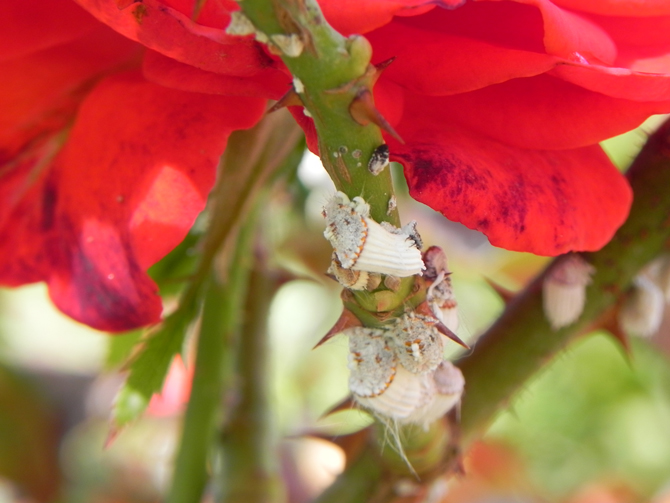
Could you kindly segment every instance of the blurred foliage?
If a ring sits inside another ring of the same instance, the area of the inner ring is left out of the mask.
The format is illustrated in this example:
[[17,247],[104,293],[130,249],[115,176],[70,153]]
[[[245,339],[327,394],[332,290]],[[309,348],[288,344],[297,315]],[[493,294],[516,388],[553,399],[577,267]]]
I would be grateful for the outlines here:
[[509,411],[501,415],[489,432],[488,438],[505,441],[519,452],[533,479],[552,499],[565,497],[590,481],[609,480],[624,484],[647,500],[670,480],[670,370],[667,359],[645,341],[635,340],[630,361],[625,357],[616,342],[605,333],[595,333],[570,347],[558,360],[532,382],[513,404]]
[[0,362],[0,479],[4,477],[14,482],[18,487],[20,492],[24,492],[39,501],[51,501],[57,494],[61,481],[58,459],[59,425],[58,418],[49,402],[33,381],[21,372]]

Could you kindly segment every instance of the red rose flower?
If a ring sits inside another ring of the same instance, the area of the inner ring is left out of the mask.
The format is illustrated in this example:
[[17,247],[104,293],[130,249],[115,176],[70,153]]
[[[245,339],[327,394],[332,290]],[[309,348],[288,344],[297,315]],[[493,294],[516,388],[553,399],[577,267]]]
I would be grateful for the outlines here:
[[[0,226],[4,236],[0,244],[0,283],[13,285],[46,280],[57,307],[76,319],[102,330],[122,330],[158,321],[162,304],[145,270],[183,239],[212,186],[217,162],[231,130],[250,127],[262,116],[265,99],[281,97],[290,81],[282,65],[250,37],[231,37],[223,31],[237,5],[233,0],[208,0],[196,22],[191,21],[194,0],[77,0],[97,21],[69,0],[6,2],[0,9],[1,72],[0,89]],[[602,247],[626,217],[631,197],[628,185],[597,145],[598,141],[633,128],[651,114],[670,111],[670,6],[662,1],[593,0],[589,2],[534,0],[516,1],[322,0],[325,16],[342,34],[365,33],[374,47],[374,62],[397,57],[374,87],[377,106],[405,140],[405,145],[387,137],[393,158],[404,165],[412,196],[449,217],[486,233],[494,245],[548,255]],[[311,144],[313,134],[301,114]]]
[[377,106],[406,142],[404,146],[388,136],[393,160],[403,163],[412,196],[448,217],[485,233],[495,246],[553,256],[571,250],[595,250],[605,245],[626,218],[631,200],[630,188],[596,143],[634,128],[652,114],[670,112],[670,2],[659,0],[599,0],[437,1],[433,2],[361,0],[352,1],[326,0],[321,2],[325,16],[343,34],[364,33],[373,45],[375,63],[396,57],[375,86]]
[[[45,280],[54,303],[68,315],[99,330],[120,331],[159,321],[162,303],[146,270],[183,239],[204,205],[215,178],[216,167],[231,131],[253,126],[263,115],[267,97],[278,97],[285,91],[289,78],[273,67],[273,61],[253,42],[219,35],[222,31],[194,25],[183,14],[151,1],[120,10],[114,2],[100,2],[127,24],[113,26],[130,38],[119,35],[69,0],[32,0],[24,2],[4,2],[0,8],[0,150],[0,257],[0,283],[11,286]],[[188,60],[200,68],[188,66],[151,51],[129,38],[159,49],[178,60]],[[161,78],[179,82],[171,87],[161,86]],[[212,75],[198,68],[215,71]]]

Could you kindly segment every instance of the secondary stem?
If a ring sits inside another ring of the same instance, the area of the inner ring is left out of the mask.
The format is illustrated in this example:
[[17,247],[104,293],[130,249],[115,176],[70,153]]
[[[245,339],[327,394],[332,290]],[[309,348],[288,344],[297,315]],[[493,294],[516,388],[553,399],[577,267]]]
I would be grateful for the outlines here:
[[270,383],[267,320],[271,301],[277,287],[276,281],[261,269],[257,259],[250,277],[250,287],[247,294],[242,331],[244,338],[238,354],[237,360],[240,400],[223,433],[223,471],[220,485],[222,493],[221,502],[272,503],[284,501],[285,497],[276,460],[276,441],[268,393]]
[[167,503],[196,503],[200,501],[208,476],[206,466],[217,426],[224,389],[231,385],[231,373],[229,369],[241,319],[242,305],[249,279],[249,252],[255,225],[253,219],[247,221],[236,244],[227,281],[223,284],[212,269],[206,287],[191,394],[184,420],[183,433],[175,465],[173,482]]

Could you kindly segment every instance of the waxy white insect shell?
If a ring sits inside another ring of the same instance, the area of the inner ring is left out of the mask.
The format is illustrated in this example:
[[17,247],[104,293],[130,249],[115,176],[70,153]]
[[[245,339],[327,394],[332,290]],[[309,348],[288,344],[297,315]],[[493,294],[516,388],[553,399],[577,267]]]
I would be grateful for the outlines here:
[[383,330],[364,327],[355,327],[345,331],[349,338],[349,359],[348,366],[350,371],[349,388],[356,397],[374,397],[384,393],[393,381],[396,374],[397,359],[393,351],[388,345]]
[[256,29],[252,22],[241,12],[237,11],[231,13],[231,20],[225,31],[227,35],[240,36],[245,36],[257,33]]
[[423,425],[425,429],[433,422],[444,416],[447,412],[460,403],[464,389],[465,381],[462,372],[450,362],[443,360],[431,375],[433,388],[430,399],[422,406],[417,408],[411,415],[406,418],[406,421]]
[[444,342],[438,330],[434,326],[437,320],[429,317],[413,313],[405,313],[398,321],[395,326],[389,333],[389,338],[394,347],[399,363],[409,371],[416,374],[422,374],[435,370],[443,359]]
[[369,205],[361,198],[357,197],[351,202],[343,192],[337,192],[324,208],[323,214],[326,220],[324,235],[330,242],[343,268],[404,277],[421,274],[424,266],[415,238],[406,231],[393,227],[393,233],[371,218]]
[[423,254],[423,259],[426,266],[424,273],[424,279],[432,282],[429,287],[426,293],[426,300],[436,318],[442,322],[449,329],[455,333],[458,331],[459,325],[458,305],[454,294],[449,272],[447,266],[447,259],[446,255],[442,249],[436,246],[432,246]]
[[270,37],[280,50],[288,57],[299,57],[304,48],[304,43],[298,34],[293,33],[288,35],[282,34],[275,34]]
[[416,424],[425,427],[443,416],[460,402],[464,387],[464,381],[462,373],[449,362],[444,361],[432,372],[421,374],[413,374],[401,366],[398,367],[394,379],[384,392],[373,397],[362,397],[354,394],[356,401],[365,408],[369,409],[376,415],[384,419],[390,419],[400,424]]
[[636,276],[633,287],[626,298],[618,313],[618,320],[620,326],[627,334],[640,337],[650,337],[659,330],[662,321],[664,308],[664,296],[662,291],[657,285],[647,278],[643,276]]
[[595,271],[594,267],[577,254],[570,254],[559,259],[545,277],[543,283],[543,304],[544,312],[553,330],[557,330],[570,324],[577,320],[582,313],[586,300],[586,287],[591,281],[591,276]]
[[368,169],[371,174],[375,176],[379,175],[389,164],[390,158],[390,153],[388,145],[382,144],[376,148],[371,156],[370,160],[368,164]]
[[366,271],[360,271],[343,268],[339,262],[334,252],[331,263],[327,272],[333,276],[340,284],[349,289],[354,290],[373,290],[378,287],[381,282],[381,276],[376,273],[370,273]]

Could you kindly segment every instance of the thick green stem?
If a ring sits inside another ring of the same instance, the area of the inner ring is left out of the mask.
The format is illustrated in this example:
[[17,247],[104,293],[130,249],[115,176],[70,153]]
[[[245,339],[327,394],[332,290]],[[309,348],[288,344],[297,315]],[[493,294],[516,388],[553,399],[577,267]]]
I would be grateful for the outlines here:
[[388,221],[395,224],[399,223],[397,211],[387,213],[389,200],[393,192],[390,170],[386,169],[375,177],[368,171],[367,166],[374,150],[384,143],[380,129],[373,124],[361,125],[351,115],[350,106],[360,93],[369,88],[371,83],[366,76],[370,69],[371,47],[362,36],[343,37],[326,22],[317,3],[311,0],[298,2],[277,0],[246,0],[240,4],[243,11],[260,31],[270,37],[269,45],[273,48],[278,47],[272,42],[277,36],[296,35],[304,45],[302,52],[295,57],[282,54],[282,60],[300,84],[295,87],[302,102],[314,120],[318,136],[321,160],[337,187],[351,197],[362,196],[370,203],[373,218],[378,221]]
[[[252,205],[256,203],[259,191],[269,177],[290,153],[299,138],[299,130],[287,114],[276,114],[267,118],[251,130],[234,132],[231,136],[222,164],[222,171],[213,193],[213,215],[198,269],[182,299],[185,304],[196,303],[204,286],[204,302],[191,396],[185,418],[183,434],[177,458],[171,491],[168,499],[168,503],[189,503],[199,501],[208,477],[206,466],[208,452],[214,440],[215,426],[219,422],[223,390],[231,385],[234,347],[248,281],[250,250],[255,218],[248,216]],[[241,224],[243,229],[232,250],[225,250]],[[222,257],[215,266],[215,257]]]
[[239,402],[223,433],[223,470],[220,483],[221,497],[219,501],[227,503],[278,503],[286,500],[278,467],[276,433],[273,426],[273,416],[268,396],[270,383],[267,320],[271,301],[277,287],[277,282],[264,271],[260,270],[258,263],[251,274],[244,315],[244,323],[242,328],[243,340],[237,357]]
[[[372,91],[377,71],[370,63],[372,53],[370,44],[364,37],[356,35],[346,38],[339,34],[328,24],[314,0],[295,1],[285,0],[246,0],[240,4],[244,13],[267,39],[270,48],[279,51],[285,64],[294,76],[294,87],[306,111],[313,118],[317,133],[321,161],[338,189],[346,193],[350,198],[361,196],[369,203],[372,217],[378,222],[387,221],[399,227],[401,218],[391,201],[394,196],[391,174],[389,167],[374,176],[368,169],[368,164],[376,148],[385,143],[380,128],[352,113],[355,104],[362,106],[363,98],[369,99],[368,105],[373,110]],[[407,296],[412,290],[413,278],[402,278],[400,287],[396,292],[382,288],[372,293],[353,291],[356,302],[365,310],[371,313],[401,309]],[[282,53],[275,41],[277,37],[294,36],[305,45],[298,56]]]
[[[667,194],[667,188],[670,184],[670,121],[651,137],[628,172],[628,177],[634,192],[634,202],[628,219],[609,244],[600,251],[583,255],[597,269],[587,290],[587,301],[582,315],[576,323],[557,331],[551,329],[542,309],[541,287],[546,271],[515,297],[501,316],[478,341],[472,354],[457,362],[466,377],[466,390],[463,401],[462,422],[463,444],[464,448],[480,436],[499,411],[508,405],[517,391],[573,339],[597,326],[599,321],[628,289],[637,273],[656,256],[665,251],[670,235],[670,198]],[[389,480],[395,476],[389,471],[371,470],[368,464],[356,462],[351,464],[319,501],[345,501],[338,498],[346,494],[350,501],[391,502],[397,497],[388,491]],[[369,445],[361,456],[365,458],[374,454],[375,445]],[[454,454],[446,451],[443,462],[448,465]],[[360,487],[354,495],[347,487]],[[364,477],[368,478],[363,486],[359,481]]]
[[207,467],[211,447],[214,442],[224,391],[231,386],[233,354],[241,320],[242,304],[248,285],[250,264],[248,260],[255,223],[251,219],[245,225],[238,239],[227,280],[224,285],[212,269],[206,285],[191,394],[184,420],[183,432],[175,466],[172,486],[167,503],[196,503],[200,501],[204,488],[209,477]]

